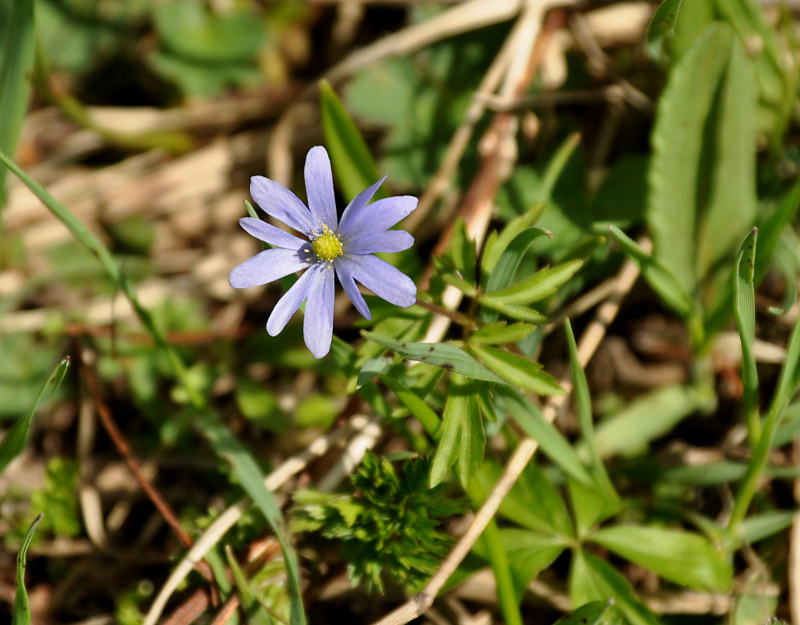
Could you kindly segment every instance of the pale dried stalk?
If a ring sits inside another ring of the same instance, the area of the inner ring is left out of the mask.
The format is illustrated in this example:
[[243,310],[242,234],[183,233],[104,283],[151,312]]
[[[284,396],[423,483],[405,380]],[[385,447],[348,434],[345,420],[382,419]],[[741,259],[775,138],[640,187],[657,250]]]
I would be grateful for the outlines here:
[[[431,605],[443,586],[472,547],[496,513],[500,505],[538,448],[538,442],[531,438],[525,438],[520,443],[510,458],[500,479],[481,508],[477,512],[473,521],[423,591],[373,625],[402,625],[423,614]],[[615,291],[598,309],[593,320],[582,335],[578,347],[578,357],[581,367],[585,368],[599,345],[608,327],[617,314],[622,300],[632,287],[639,274],[638,267],[628,259],[619,272]],[[564,406],[574,386],[570,377],[558,381],[567,393],[561,396],[551,397],[543,410],[544,416],[552,423]],[[648,248],[648,241],[640,241],[641,246]]]
[[[204,532],[175,568],[163,586],[150,608],[143,625],[155,625],[162,614],[168,600],[193,568],[195,563],[201,560],[210,549],[219,542],[227,531],[236,524],[252,503],[249,498],[243,498],[223,512]],[[356,454],[350,447],[355,443],[363,456],[366,448],[364,442],[366,437],[373,441],[377,439],[373,431],[378,427],[375,419],[370,419],[363,415],[357,415],[352,417],[348,424],[325,436],[318,438],[300,453],[284,462],[265,478],[265,486],[274,492],[293,476],[305,468],[311,460],[324,454],[337,442],[355,432],[357,435],[345,453],[346,462],[351,463],[356,459]]]

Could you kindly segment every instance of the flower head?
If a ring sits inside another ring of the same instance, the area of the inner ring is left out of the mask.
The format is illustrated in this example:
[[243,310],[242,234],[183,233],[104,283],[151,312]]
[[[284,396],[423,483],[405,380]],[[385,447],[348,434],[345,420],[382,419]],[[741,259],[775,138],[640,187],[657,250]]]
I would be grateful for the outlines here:
[[304,322],[304,341],[313,355],[319,359],[329,353],[332,337],[335,274],[351,302],[365,318],[372,318],[366,303],[357,286],[357,281],[386,301],[405,308],[416,302],[416,287],[411,279],[385,261],[373,255],[377,252],[397,252],[410,248],[414,238],[406,231],[389,229],[417,207],[417,197],[403,196],[381,199],[368,204],[386,177],[359,193],[346,207],[339,222],[336,209],[330,160],[323,146],[315,146],[308,152],[304,170],[308,207],[293,193],[281,184],[262,176],[252,176],[250,189],[253,199],[266,214],[283,222],[307,238],[302,239],[256,218],[242,218],[239,225],[252,236],[273,246],[241,263],[230,272],[229,281],[233,288],[242,288],[263,285],[303,269],[307,270],[276,304],[267,322],[267,331],[272,336],[279,334],[302,303],[307,300]]

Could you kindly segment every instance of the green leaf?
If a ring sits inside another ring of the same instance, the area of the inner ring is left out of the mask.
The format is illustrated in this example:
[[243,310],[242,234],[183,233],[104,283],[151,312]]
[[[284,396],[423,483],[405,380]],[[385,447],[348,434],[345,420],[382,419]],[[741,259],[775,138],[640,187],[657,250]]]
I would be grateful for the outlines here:
[[764,539],[783,531],[793,523],[797,513],[795,510],[776,510],[774,511],[752,515],[746,518],[741,524],[740,529],[745,544],[751,545]]
[[582,550],[575,550],[573,554],[572,565],[569,579],[570,595],[574,605],[581,605],[593,601],[608,601],[609,597],[614,600],[616,608],[622,612],[630,625],[660,625],[659,621],[647,607],[636,598],[627,580],[610,564]]
[[[345,195],[351,199],[381,178],[380,173],[358,128],[343,106],[330,84],[324,80],[319,83],[321,102],[321,115],[327,146],[333,166],[334,173]],[[374,198],[386,197],[384,193],[379,189]]]
[[508,285],[513,277],[525,253],[531,244],[542,235],[552,238],[552,233],[541,228],[528,228],[521,231],[519,226],[539,217],[546,204],[541,203],[527,213],[512,220],[499,236],[490,251],[485,251],[482,260],[482,271],[486,279],[486,291],[496,291]]
[[209,412],[200,410],[195,416],[195,421],[203,434],[211,444],[218,456],[225,459],[230,465],[238,481],[259,509],[274,532],[283,553],[287,573],[291,604],[291,625],[302,625],[306,622],[299,582],[299,573],[297,557],[287,537],[284,519],[271,491],[265,486],[263,474],[253,457],[227,427],[218,421],[216,416]]
[[691,315],[693,306],[690,296],[674,275],[663,265],[652,256],[643,250],[617,227],[612,225],[608,229],[617,239],[625,252],[636,264],[645,278],[653,289],[674,312],[685,319]]
[[527,530],[512,528],[504,528],[499,531],[504,550],[507,554],[516,592],[520,597],[531,580],[535,579],[539,572],[550,566],[567,546],[562,539],[558,537],[541,534]]
[[[566,540],[574,539],[574,531],[568,510],[559,492],[550,481],[544,471],[537,463],[531,462],[526,467],[500,506],[498,513],[522,526],[541,533],[559,536]],[[501,476],[503,468],[488,459],[479,470],[478,478],[483,486],[484,492],[490,492]]]
[[583,259],[576,259],[552,268],[543,269],[521,282],[494,292],[489,292],[480,299],[485,305],[488,300],[505,304],[529,304],[543,299],[551,295],[561,286],[571,278],[583,264]]
[[255,593],[251,588],[246,576],[237,562],[229,544],[225,545],[225,552],[226,557],[242,608],[246,615],[248,624],[259,625],[273,625],[275,621],[260,603]]
[[647,526],[629,525],[617,525],[598,530],[590,539],[627,559],[655,572],[665,578],[685,586],[701,590],[728,591],[733,581],[732,564],[723,552],[718,550],[704,537],[698,534],[679,530]]
[[58,389],[66,374],[70,364],[70,359],[68,355],[56,367],[40,390],[32,406],[26,416],[19,419],[10,429],[0,443],[0,474],[10,462],[22,452],[27,442],[34,417],[40,404],[44,401]]
[[450,261],[462,280],[471,286],[475,283],[476,251],[475,241],[469,239],[465,222],[460,216],[456,221],[454,226],[453,235],[446,253],[446,258]]
[[[516,319],[536,325],[540,325],[547,322],[547,317],[535,310],[524,306],[504,303],[484,296],[480,300],[482,305],[505,315],[513,319]],[[491,317],[482,315],[482,319]]]
[[741,45],[728,25],[716,21],[700,36],[672,70],[661,98],[652,139],[654,150],[651,169],[648,220],[654,241],[654,257],[675,277],[686,293],[697,294],[705,310],[711,307],[722,282],[726,281],[734,251],[754,222],[757,209],[755,196],[756,84],[752,67]]
[[482,327],[469,336],[469,342],[474,345],[491,345],[517,343],[525,338],[533,332],[536,328],[534,324],[520,323],[514,323],[509,325],[504,321],[498,321]]
[[469,380],[459,375],[453,375],[443,417],[442,431],[438,447],[431,466],[430,486],[434,487],[444,479],[449,468],[458,460],[456,467],[458,476],[462,485],[466,485],[482,462],[485,444],[485,435],[476,398],[471,392]]
[[755,444],[760,434],[760,427],[758,405],[758,376],[754,352],[755,330],[755,308],[754,281],[757,235],[757,230],[755,227],[742,243],[736,261],[736,270],[733,275],[734,310],[742,351],[742,380],[743,384],[742,409],[748,428],[751,444]]
[[484,367],[463,350],[453,345],[441,343],[434,344],[409,342],[398,342],[373,332],[362,331],[362,335],[366,338],[392,350],[407,359],[421,361],[470,378],[501,384],[507,384],[507,382]]
[[666,0],[659,5],[651,20],[647,31],[646,40],[647,48],[650,58],[659,61],[663,63],[667,61],[667,47],[670,40],[674,35],[675,31],[675,25],[683,0]]
[[612,604],[607,601],[596,601],[585,604],[569,614],[559,618],[554,625],[604,625],[605,621],[605,615]]
[[504,350],[492,347],[472,345],[469,349],[482,360],[487,367],[513,384],[526,390],[542,395],[563,395],[564,391],[555,378],[541,370],[542,365],[522,356],[514,354]]
[[672,430],[674,426],[694,411],[706,405],[695,388],[676,385],[657,389],[632,401],[620,412],[606,420],[596,428],[595,444],[600,455],[606,457],[619,453],[638,451],[642,446]]
[[594,481],[589,473],[570,444],[551,422],[546,420],[538,407],[516,390],[510,387],[498,387],[496,395],[502,399],[503,404],[511,413],[519,425],[527,435],[537,441],[541,449],[552,461],[569,475],[588,486],[595,486]]
[[434,435],[441,425],[441,421],[436,413],[427,405],[425,401],[396,378],[388,375],[380,375],[379,378],[383,384],[392,390],[403,404],[419,421],[429,435]]
[[26,557],[37,526],[43,517],[43,514],[39,514],[31,525],[25,537],[16,559],[16,590],[12,620],[12,625],[30,625],[31,621],[31,612],[25,584]]
[[577,535],[582,539],[598,525],[618,512],[621,506],[618,498],[605,495],[603,491],[595,485],[587,486],[573,479],[568,479],[568,490],[573,511]]
[[[15,152],[19,134],[28,105],[30,90],[30,78],[34,61],[34,0],[15,0],[10,4],[11,10],[5,28],[0,28],[3,42],[0,54],[0,118],[0,151],[13,156]],[[0,215],[5,204],[6,194],[5,189],[6,173],[5,168],[0,168]]]

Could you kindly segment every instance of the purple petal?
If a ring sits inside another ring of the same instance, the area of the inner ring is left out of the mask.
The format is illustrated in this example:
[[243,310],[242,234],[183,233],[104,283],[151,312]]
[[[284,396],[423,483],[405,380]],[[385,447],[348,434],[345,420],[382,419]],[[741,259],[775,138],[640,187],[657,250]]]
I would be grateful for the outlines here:
[[346,294],[358,312],[367,319],[371,319],[371,315],[368,307],[356,284],[349,266],[337,259],[334,264],[337,276]]
[[275,336],[282,331],[292,316],[297,310],[302,302],[306,299],[318,273],[321,263],[317,263],[304,273],[287,292],[283,295],[274,308],[267,322],[267,331],[271,336]]
[[248,217],[239,219],[240,226],[247,232],[254,237],[260,240],[280,248],[294,250],[298,250],[310,243],[286,232],[259,219]]
[[354,278],[384,300],[402,307],[410,306],[416,302],[416,287],[413,281],[393,266],[379,258],[371,255],[343,255],[336,262],[344,265],[350,270]]
[[370,254],[380,252],[399,252],[410,248],[414,242],[414,237],[407,232],[402,230],[387,230],[366,235],[344,245],[344,250],[346,254]]
[[412,196],[397,196],[388,198],[380,199],[369,205],[364,203],[357,207],[353,207],[347,220],[343,216],[340,231],[344,243],[357,239],[364,235],[386,230],[401,221],[417,207],[418,199]]
[[284,186],[272,180],[262,176],[252,176],[251,181],[250,192],[255,201],[264,212],[288,225],[294,229],[308,236],[313,229],[321,230],[321,224],[317,224],[308,209],[298,197]]
[[306,304],[304,322],[304,340],[311,353],[317,358],[321,358],[329,352],[332,339],[334,308],[334,271],[329,263],[317,263],[321,269],[317,271],[312,284],[308,291],[308,299]]
[[328,154],[324,147],[317,146],[310,149],[306,158],[304,174],[309,208],[317,222],[327,225],[330,229],[335,231],[338,223],[331,166]]
[[[363,191],[353,198],[344,211],[342,217],[338,231],[344,241],[355,238],[350,234],[353,229],[352,226],[356,217],[363,211],[365,207],[386,178],[386,175],[380,180]],[[365,233],[357,233],[359,236]]]
[[229,283],[234,288],[246,288],[263,285],[308,267],[311,263],[302,259],[295,250],[276,248],[263,251],[250,258],[232,269],[229,276]]

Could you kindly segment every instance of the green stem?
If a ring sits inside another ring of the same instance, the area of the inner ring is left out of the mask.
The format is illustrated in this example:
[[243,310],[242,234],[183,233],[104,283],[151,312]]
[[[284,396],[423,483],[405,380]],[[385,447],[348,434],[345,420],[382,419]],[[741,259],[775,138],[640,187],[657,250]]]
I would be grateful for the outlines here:
[[[523,625],[523,621],[518,600],[514,591],[513,582],[507,554],[503,546],[496,520],[492,519],[485,528],[480,539],[485,545],[489,561],[495,577],[498,600],[506,625]],[[475,503],[483,502],[486,498],[485,492],[477,480],[473,480],[468,489],[468,493]]]

